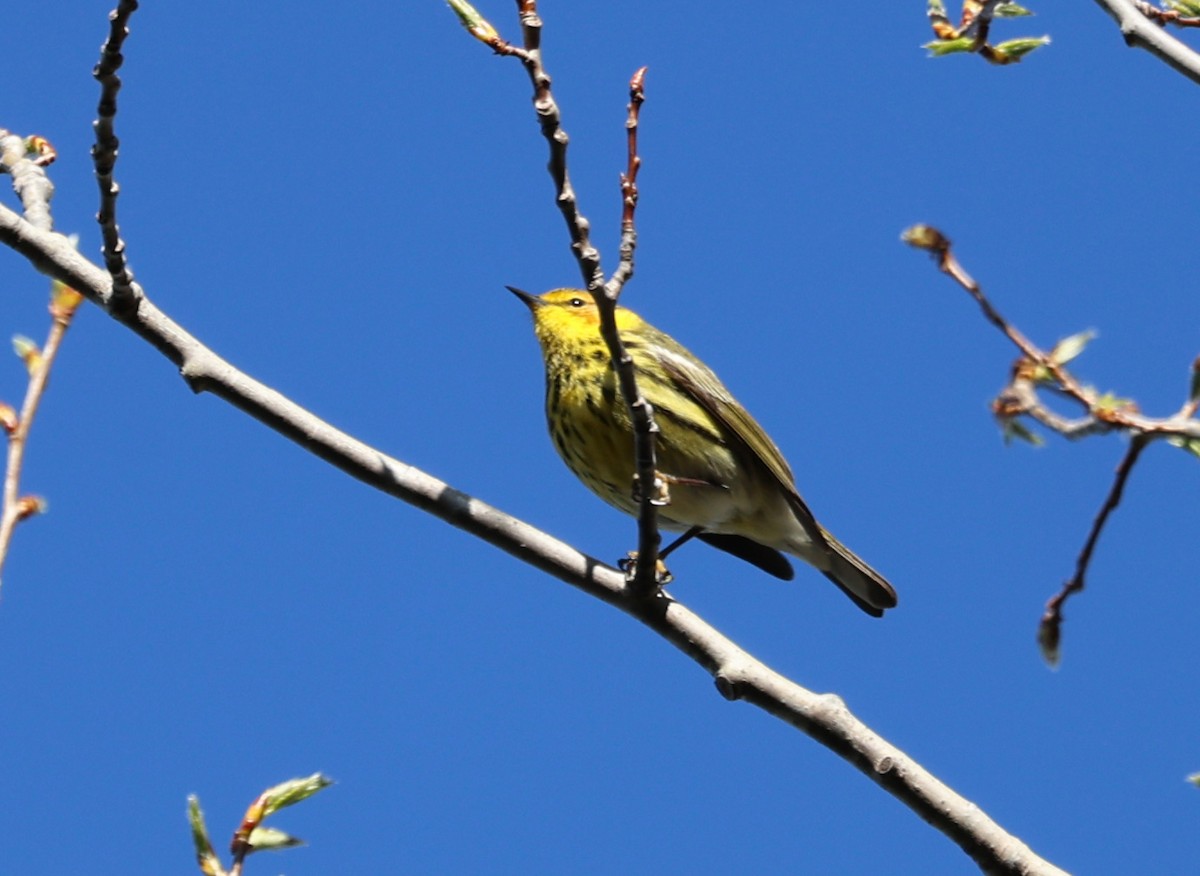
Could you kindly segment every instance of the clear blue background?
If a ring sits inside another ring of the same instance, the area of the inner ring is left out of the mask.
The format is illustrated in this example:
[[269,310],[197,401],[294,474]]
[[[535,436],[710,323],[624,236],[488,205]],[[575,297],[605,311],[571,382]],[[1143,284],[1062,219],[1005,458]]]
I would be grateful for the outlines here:
[[[1144,53],[1126,50],[1112,21],[1091,3],[1036,2],[1039,18],[997,26],[999,37],[1051,33],[1055,43],[1010,69],[969,57],[928,60],[924,4],[664,4],[544,2],[546,56],[570,134],[573,177],[610,271],[615,263],[627,77],[648,63],[637,274],[624,300],[706,358],[777,440],[821,519],[897,584],[901,607],[874,622],[809,570],[787,585],[699,545],[675,558],[673,594],[774,667],[815,690],[839,692],[857,714],[1050,860],[1077,873],[1186,873],[1200,856],[1197,723],[1196,460],[1164,445],[1147,452],[1097,552],[1088,591],[1069,605],[1062,669],[1049,672],[1033,644],[1041,606],[1068,574],[1125,446],[1118,437],[1005,448],[986,407],[1016,354],[963,294],[897,236],[917,220],[942,226],[1001,310],[1041,345],[1090,326],[1102,332],[1075,370],[1163,415],[1180,406],[1200,343],[1192,156],[1200,90]],[[818,744],[750,707],[722,702],[705,673],[632,620],[438,521],[361,486],[211,396],[195,397],[157,352],[89,305],[73,326],[35,430],[24,486],[49,498],[51,513],[19,529],[0,600],[0,871],[25,874],[193,872],[184,796],[198,792],[222,847],[252,796],[280,779],[322,769],[340,784],[276,820],[311,846],[249,864],[249,873],[965,873],[975,868],[954,845]],[[120,101],[120,221],[135,272],[154,301],[226,357],[349,432],[607,560],[633,547],[634,525],[584,491],[558,461],[542,428],[541,366],[526,314],[502,285],[539,289],[578,283],[521,68],[470,39],[442,2],[148,4],[134,17]],[[9,14],[1,40],[6,73],[0,125],[55,142],[56,224],[97,258],[96,193],[88,152],[98,90],[89,74],[107,27],[105,2],[48,0]],[[0,250],[0,332],[44,336],[46,281],[12,253]],[[16,358],[0,364],[0,397],[18,400],[25,376]],[[519,38],[511,1],[482,5],[506,37]]]

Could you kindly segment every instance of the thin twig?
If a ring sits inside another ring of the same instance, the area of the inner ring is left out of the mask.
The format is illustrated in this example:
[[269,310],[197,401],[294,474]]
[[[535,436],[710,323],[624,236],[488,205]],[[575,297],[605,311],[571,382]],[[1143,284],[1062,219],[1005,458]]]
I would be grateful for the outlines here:
[[[1091,432],[1101,433],[1118,429],[1155,438],[1181,438],[1200,441],[1200,422],[1190,417],[1195,409],[1187,406],[1171,417],[1157,418],[1142,415],[1135,406],[1106,403],[1096,391],[1082,384],[1051,354],[1040,349],[1004,318],[985,296],[979,284],[970,276],[953,255],[950,241],[939,229],[921,224],[907,230],[901,239],[913,246],[931,252],[941,269],[973,297],[988,321],[1000,330],[1022,353],[1024,359],[1018,361],[1009,384],[992,406],[997,415],[1009,417],[1029,413],[1049,427],[1072,438]],[[1030,394],[1031,385],[1044,383],[1046,375],[1054,379],[1049,385],[1075,401],[1088,412],[1084,420],[1068,420],[1045,412]]]
[[635,74],[631,83],[631,102],[627,124],[631,153],[622,185],[623,207],[620,265],[612,280],[605,281],[599,252],[590,240],[590,223],[580,211],[568,170],[567,149],[569,142],[551,86],[552,81],[543,63],[541,49],[542,21],[538,13],[536,0],[515,0],[522,32],[523,47],[517,48],[505,41],[494,27],[466,0],[450,0],[449,4],[469,32],[499,54],[519,58],[533,86],[533,103],[542,134],[549,146],[549,170],[556,192],[556,202],[565,222],[586,289],[596,302],[600,324],[600,333],[607,346],[621,393],[630,413],[634,435],[635,484],[630,485],[639,505],[637,561],[631,565],[630,588],[643,596],[655,593],[659,585],[657,506],[667,502],[667,486],[657,472],[654,442],[658,430],[651,405],[639,391],[633,360],[625,348],[616,324],[616,308],[621,289],[633,272],[633,256],[636,240],[633,205],[637,200],[636,173],[640,160],[636,150],[637,111],[644,98],[643,85],[644,69]]
[[[30,349],[24,357],[29,377],[24,399],[19,413],[8,410],[5,424],[8,440],[3,486],[0,492],[0,583],[16,527],[19,523],[44,509],[44,502],[35,496],[21,496],[20,487],[29,434],[65,333],[80,299],[71,289],[60,295],[57,289],[52,294],[50,309],[52,321],[47,339],[40,350]],[[55,189],[44,170],[57,157],[54,148],[42,137],[23,138],[0,129],[0,171],[12,174],[14,188],[21,199],[26,221],[33,227],[49,233],[53,225],[49,205]],[[70,296],[74,296],[68,304],[63,304]]]
[[653,417],[653,408],[637,387],[632,357],[624,349],[615,326],[615,307],[624,286],[633,275],[637,235],[635,217],[639,195],[637,177],[641,162],[638,146],[638,129],[641,106],[645,100],[644,83],[647,67],[641,67],[630,80],[630,100],[627,110],[627,167],[621,178],[622,212],[618,267],[603,289],[613,317],[611,332],[617,343],[610,345],[610,352],[620,365],[618,375],[624,396],[629,405],[635,431],[635,467],[639,485],[652,484],[651,489],[639,491],[638,540],[638,561],[633,568],[632,588],[643,594],[653,593],[659,582],[657,558],[660,542],[657,521],[657,505],[664,503],[666,494],[657,472],[655,440],[658,429]]
[[986,0],[976,11],[970,3],[964,3],[961,27],[958,35],[966,37],[973,37],[975,50],[983,49],[987,44],[987,40],[996,9],[1004,0]]
[[938,261],[939,269],[953,279],[970,294],[980,307],[986,319],[1004,333],[1028,360],[1047,369],[1056,379],[1064,391],[1090,408],[1091,402],[1087,393],[1062,366],[1037,347],[1001,315],[984,294],[982,288],[965,270],[952,253],[950,240],[937,229],[927,226],[921,226],[921,230],[929,236],[926,241],[913,244],[930,251]]
[[632,594],[623,573],[525,523],[347,435],[219,357],[144,297],[135,313],[117,313],[112,308],[111,276],[82,257],[63,236],[39,231],[0,204],[0,243],[24,255],[35,268],[76,288],[176,364],[194,392],[207,391],[237,407],[296,444],[370,486],[401,499],[493,545],[527,563],[635,617],[714,676],[723,695],[750,702],[814,738],[910,807],[917,815],[950,838],[986,872],[1016,876],[1062,876],[1063,872],[1038,856],[989,817],[855,717],[838,697],[810,692],[757,660],[684,606],[663,593],[650,600]]
[[114,307],[119,310],[130,310],[136,307],[138,293],[134,286],[134,279],[126,258],[124,242],[121,238],[117,221],[117,198],[121,190],[112,177],[119,150],[119,140],[115,134],[113,120],[117,112],[117,96],[122,83],[117,73],[123,62],[122,46],[129,33],[128,20],[139,4],[136,0],[120,0],[116,9],[109,13],[110,33],[102,47],[100,59],[92,73],[102,87],[94,126],[96,138],[92,153],[100,195],[100,203],[97,220],[101,228],[105,264],[113,279]]
[[[942,271],[951,277],[976,300],[988,321],[997,327],[1021,350],[1024,357],[1015,364],[1010,381],[991,406],[994,414],[1003,422],[1010,425],[1017,417],[1027,416],[1070,439],[1119,429],[1130,434],[1130,445],[1116,472],[1116,479],[1077,559],[1074,575],[1064,585],[1060,592],[1048,601],[1038,629],[1038,641],[1046,661],[1055,666],[1060,656],[1062,607],[1071,594],[1083,590],[1085,577],[1104,525],[1121,500],[1122,491],[1142,451],[1153,439],[1170,439],[1195,453],[1194,443],[1200,440],[1200,423],[1193,419],[1200,397],[1200,358],[1193,362],[1190,397],[1177,414],[1164,419],[1143,416],[1132,403],[1106,401],[1093,390],[1084,387],[1069,373],[1055,354],[1042,351],[1002,317],[986,297],[981,288],[952,255],[950,239],[931,226],[915,226],[904,233],[904,241],[933,253]],[[1076,419],[1064,418],[1048,409],[1038,399],[1037,388],[1048,376],[1053,378],[1049,385],[1084,406],[1086,416]]]
[[0,573],[5,563],[17,524],[43,509],[41,501],[33,497],[20,495],[20,484],[30,431],[48,382],[49,375],[74,312],[73,308],[67,313],[55,313],[52,305],[53,320],[46,341],[39,354],[34,356],[25,397],[17,417],[16,426],[9,434],[2,507],[0,507]]
[[1128,449],[1117,468],[1113,484],[1095,520],[1077,560],[1074,574],[1063,586],[1059,593],[1048,601],[1039,625],[1037,638],[1044,657],[1052,665],[1057,665],[1060,657],[1062,614],[1062,607],[1071,595],[1084,589],[1086,574],[1101,533],[1111,513],[1119,506],[1126,483],[1139,457],[1149,442],[1145,435],[1135,435],[1131,439]]
[[640,109],[645,99],[644,84],[647,67],[643,66],[634,73],[630,81],[630,101],[627,108],[627,168],[620,178],[622,199],[621,239],[619,249],[619,262],[616,270],[607,285],[607,294],[614,299],[618,298],[623,287],[634,274],[634,254],[637,243],[635,216],[639,195],[637,178],[641,163],[638,145],[638,134]]
[[1200,355],[1193,360],[1191,368],[1191,376],[1188,397],[1177,416],[1185,419],[1189,419],[1195,416],[1200,405]]
[[590,222],[580,213],[577,197],[569,176],[567,158],[569,137],[562,125],[561,113],[551,89],[552,80],[544,66],[541,53],[541,36],[542,22],[538,14],[535,0],[517,0],[518,9],[523,36],[524,52],[515,56],[520,58],[534,89],[533,103],[542,134],[548,143],[550,155],[548,168],[556,190],[556,202],[565,221],[571,240],[571,247],[579,264],[586,289],[595,296],[604,288],[604,278],[599,252],[592,244],[590,238]]

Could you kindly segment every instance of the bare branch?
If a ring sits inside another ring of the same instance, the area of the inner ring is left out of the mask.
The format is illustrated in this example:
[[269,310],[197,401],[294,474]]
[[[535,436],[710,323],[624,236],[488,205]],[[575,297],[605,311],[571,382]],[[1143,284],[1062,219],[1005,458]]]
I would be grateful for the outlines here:
[[621,178],[622,205],[621,238],[619,250],[620,261],[617,268],[608,284],[607,294],[614,299],[618,298],[623,287],[633,275],[634,267],[633,258],[637,242],[636,228],[634,219],[639,196],[637,177],[641,164],[641,159],[638,149],[638,129],[641,106],[645,100],[644,83],[647,67],[643,66],[633,73],[630,83],[630,100],[627,110],[627,167]]
[[1064,872],[1034,854],[1027,846],[854,716],[838,696],[815,694],[779,674],[743,650],[680,603],[658,591],[650,599],[638,593],[622,573],[519,520],[349,436],[224,361],[144,297],[135,313],[114,311],[111,276],[79,255],[64,236],[37,230],[9,209],[0,205],[0,242],[25,256],[34,267],[76,288],[174,362],[193,391],[209,391],[259,420],[283,436],[368,485],[402,499],[633,616],[691,658],[715,677],[719,691],[728,699],[742,699],[783,720],[825,745],[904,803],[961,847],[985,872],[1026,876],[1061,876]]
[[[0,496],[0,571],[5,564],[16,527],[22,521],[44,510],[46,502],[38,497],[20,494],[20,486],[30,431],[65,333],[82,298],[75,291],[55,283],[52,289],[50,307],[52,322],[47,339],[40,349],[28,342],[22,354],[29,377],[25,397],[19,412],[3,404],[3,426],[8,438],[7,458]],[[40,231],[51,231],[52,221],[49,204],[55,190],[44,169],[56,159],[56,153],[52,145],[39,135],[24,139],[0,128],[0,171],[12,174],[14,188],[21,200],[25,211],[25,221]]]
[[1044,658],[1053,666],[1057,665],[1060,658],[1062,607],[1071,595],[1084,589],[1086,573],[1101,532],[1109,516],[1119,506],[1125,485],[1137,461],[1148,442],[1145,436],[1139,436],[1133,438],[1125,455],[1118,466],[1113,484],[1100,511],[1094,521],[1090,532],[1078,558],[1074,575],[1064,585],[1061,591],[1049,600],[1039,626],[1037,638]]
[[1135,0],[1095,0],[1117,23],[1127,46],[1143,48],[1192,81],[1200,85],[1200,54],[1165,31],[1145,16],[1139,9]]
[[[906,230],[901,238],[914,247],[929,251],[938,263],[939,268],[972,296],[989,322],[1000,330],[1023,354],[1014,367],[1010,382],[993,404],[993,412],[1000,417],[1013,417],[1027,414],[1069,438],[1118,430],[1144,435],[1148,438],[1200,440],[1200,422],[1194,419],[1195,408],[1188,402],[1177,414],[1162,418],[1145,417],[1132,402],[1122,403],[1081,384],[1053,353],[1041,350],[1004,318],[985,296],[980,286],[965,270],[953,255],[950,240],[936,228],[920,225]],[[1083,419],[1066,419],[1052,413],[1037,400],[1036,391],[1038,386],[1048,386],[1078,403],[1087,412]]]
[[23,138],[0,127],[0,173],[7,173],[12,177],[14,190],[22,203],[26,220],[39,229],[50,230],[53,226],[50,208],[50,203],[55,190],[44,169],[56,159],[54,148],[43,138],[38,136]]
[[[1145,417],[1132,402],[1102,395],[1078,382],[1065,368],[1065,362],[1080,351],[1092,333],[1084,333],[1061,342],[1049,353],[1042,351],[999,314],[978,285],[952,254],[950,240],[936,228],[921,225],[908,229],[901,238],[911,245],[931,252],[940,268],[976,300],[988,321],[1002,331],[1024,354],[1013,366],[1009,383],[992,403],[992,411],[1009,431],[1018,417],[1027,416],[1070,439],[1119,430],[1129,434],[1132,442],[1120,465],[1113,485],[1077,560],[1075,574],[1048,603],[1039,625],[1038,639],[1044,658],[1055,666],[1060,656],[1062,606],[1070,595],[1083,589],[1085,576],[1098,540],[1110,513],[1118,506],[1126,482],[1143,449],[1154,439],[1164,439],[1200,456],[1200,422],[1194,418],[1200,399],[1200,358],[1193,362],[1190,396],[1178,413],[1166,418]],[[1078,403],[1086,412],[1081,418],[1065,418],[1043,405],[1038,395],[1039,386],[1054,390]],[[1032,435],[1016,433],[1032,440]]]
[[101,58],[92,73],[102,86],[95,126],[96,142],[91,150],[100,192],[100,207],[96,218],[101,228],[106,267],[113,279],[114,298],[113,307],[119,310],[129,310],[136,306],[138,294],[125,255],[125,243],[120,237],[116,211],[119,186],[113,179],[113,170],[119,153],[119,141],[114,131],[113,120],[117,112],[117,96],[122,83],[117,73],[123,62],[122,47],[129,32],[127,24],[129,18],[139,5],[137,0],[121,0],[116,9],[109,14],[110,34],[101,49]]
[[637,198],[636,173],[641,160],[636,151],[637,114],[644,97],[644,68],[635,74],[630,84],[631,100],[627,123],[630,153],[626,173],[622,180],[623,210],[620,267],[606,284],[599,252],[590,242],[590,223],[582,213],[568,173],[567,150],[569,142],[551,86],[552,81],[543,64],[541,50],[541,22],[535,0],[516,0],[523,37],[523,48],[517,49],[502,39],[494,27],[465,0],[450,0],[450,5],[470,32],[501,55],[519,58],[533,86],[533,103],[550,155],[548,168],[556,189],[556,203],[565,221],[586,288],[596,302],[600,320],[600,333],[607,346],[621,392],[633,423],[636,484],[630,485],[639,505],[637,561],[629,565],[635,591],[648,595],[658,590],[658,551],[661,541],[657,524],[657,506],[666,503],[667,487],[656,468],[655,437],[658,432],[652,407],[638,389],[633,360],[625,348],[616,325],[615,307],[623,285],[632,275],[635,244],[634,207]]
[[45,502],[35,496],[21,495],[20,487],[31,428],[48,383],[49,376],[67,329],[81,300],[78,293],[55,282],[50,307],[52,322],[47,339],[42,347],[28,350],[23,357],[30,376],[24,400],[20,410],[11,421],[6,418],[5,429],[8,433],[8,447],[0,513],[0,571],[5,564],[16,527],[20,522],[44,510]]

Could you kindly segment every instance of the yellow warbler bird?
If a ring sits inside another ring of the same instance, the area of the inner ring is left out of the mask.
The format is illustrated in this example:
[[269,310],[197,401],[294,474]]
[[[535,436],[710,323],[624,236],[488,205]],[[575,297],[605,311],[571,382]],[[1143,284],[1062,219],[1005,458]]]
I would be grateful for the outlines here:
[[[775,444],[708,367],[673,339],[625,307],[616,308],[616,323],[624,345],[634,362],[639,389],[653,407],[659,431],[655,443],[659,476],[667,485],[670,501],[658,511],[662,527],[687,533],[675,546],[693,535],[784,580],[792,578],[792,566],[780,552],[800,558],[821,571],[864,611],[876,617],[897,604],[897,596],[889,582],[822,528],[797,492],[791,470]],[[628,408],[620,393],[608,351],[599,331],[599,312],[589,292],[563,288],[537,296],[507,286],[530,308],[546,369],[546,413],[553,444],[572,472],[602,499],[628,514],[639,514],[634,492],[633,428]]]

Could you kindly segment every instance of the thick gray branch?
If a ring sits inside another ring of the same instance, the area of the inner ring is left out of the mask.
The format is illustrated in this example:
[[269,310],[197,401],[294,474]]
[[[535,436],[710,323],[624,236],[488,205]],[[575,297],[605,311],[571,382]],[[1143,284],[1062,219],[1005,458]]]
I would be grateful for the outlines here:
[[54,187],[42,166],[28,157],[24,139],[0,127],[0,173],[8,173],[12,178],[13,187],[24,207],[26,220],[38,228],[49,231],[53,226],[49,205],[54,193]]
[[116,313],[111,310],[112,282],[108,272],[83,258],[62,235],[41,231],[0,205],[0,242],[22,254],[38,269],[78,290],[160,351],[176,365],[193,390],[210,392],[243,410],[281,434],[363,482],[414,505],[494,545],[528,563],[632,615],[690,657],[716,678],[718,690],[728,699],[742,699],[791,724],[841,756],[959,845],[986,873],[1061,876],[1064,872],[1035,855],[1024,843],[1004,831],[986,815],[856,718],[838,697],[810,692],[758,661],[680,603],[663,594],[649,599],[629,591],[624,574],[523,522],[343,433],[267,386],[234,368],[163,313],[133,284],[136,307]]
[[1140,12],[1132,0],[1095,0],[1117,22],[1127,45],[1140,47],[1152,53],[1178,72],[1200,85],[1200,54],[1181,42]]

